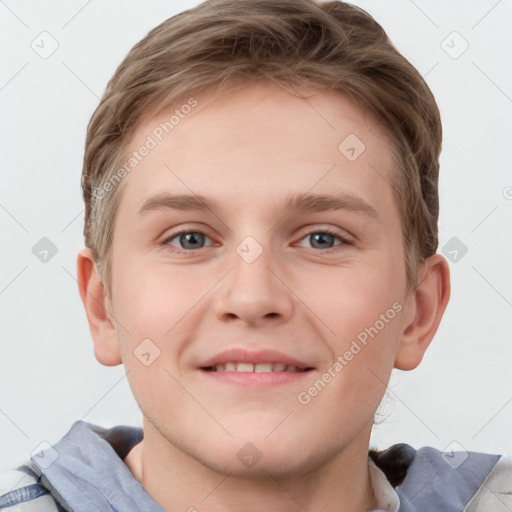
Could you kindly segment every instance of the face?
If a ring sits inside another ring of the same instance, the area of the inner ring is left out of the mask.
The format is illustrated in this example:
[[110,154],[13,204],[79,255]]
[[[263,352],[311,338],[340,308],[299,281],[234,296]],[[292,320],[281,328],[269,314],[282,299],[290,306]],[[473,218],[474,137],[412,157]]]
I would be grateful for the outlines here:
[[389,144],[374,122],[340,94],[310,93],[307,100],[290,95],[274,85],[253,84],[242,90],[216,97],[196,96],[197,104],[159,142],[154,130],[168,120],[177,106],[141,123],[131,143],[129,154],[146,144],[149,136],[157,142],[125,179],[115,225],[112,252],[112,311],[115,318],[119,349],[135,397],[145,417],[146,434],[158,438],[163,450],[176,450],[212,469],[240,474],[269,471],[279,474],[318,466],[355,446],[367,448],[373,417],[385,390],[405,320],[406,283],[400,219],[390,186],[392,161]]

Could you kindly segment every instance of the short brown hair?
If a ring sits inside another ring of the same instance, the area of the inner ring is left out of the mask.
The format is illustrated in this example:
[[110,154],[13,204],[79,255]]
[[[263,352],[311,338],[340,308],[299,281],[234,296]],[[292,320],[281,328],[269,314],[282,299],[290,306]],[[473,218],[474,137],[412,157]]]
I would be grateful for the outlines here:
[[411,289],[417,285],[417,266],[436,252],[438,244],[438,179],[442,132],[439,110],[430,89],[420,74],[393,46],[382,27],[361,8],[341,1],[287,0],[210,0],[170,18],[152,30],[131,49],[108,83],[105,93],[88,126],[82,176],[82,190],[85,203],[85,244],[91,249],[107,294],[111,296],[111,275],[110,258],[116,212],[121,187],[117,187],[100,199],[93,193],[105,185],[126,158],[125,151],[138,124],[150,112],[160,111],[178,100],[203,91],[222,91],[260,80],[271,80],[293,93],[294,85],[347,95],[359,108],[377,118],[390,140],[396,164],[393,175],[393,193],[401,215],[407,280]]

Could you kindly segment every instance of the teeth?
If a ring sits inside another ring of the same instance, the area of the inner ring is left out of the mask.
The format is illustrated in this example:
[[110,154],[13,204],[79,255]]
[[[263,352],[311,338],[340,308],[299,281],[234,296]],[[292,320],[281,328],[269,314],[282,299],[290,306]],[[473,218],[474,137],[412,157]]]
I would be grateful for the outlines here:
[[249,373],[250,372],[279,372],[283,371],[292,372],[296,372],[305,371],[295,366],[282,363],[260,363],[256,364],[241,362],[228,362],[224,364],[219,364],[213,367],[214,371],[224,371]]
[[238,363],[236,369],[237,372],[254,372],[254,365],[250,363]]
[[254,365],[254,371],[257,372],[269,372],[273,371],[273,365],[269,363],[264,363],[262,364],[258,364]]

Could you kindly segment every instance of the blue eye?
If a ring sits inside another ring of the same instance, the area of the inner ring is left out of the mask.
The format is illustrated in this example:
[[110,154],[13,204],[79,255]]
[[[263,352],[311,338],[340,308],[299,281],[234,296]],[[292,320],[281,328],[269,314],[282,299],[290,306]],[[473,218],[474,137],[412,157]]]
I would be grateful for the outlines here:
[[174,245],[170,242],[176,238],[181,246],[182,247],[178,247],[178,252],[180,249],[185,250],[192,250],[202,248],[201,245],[204,244],[205,239],[209,239],[210,238],[200,232],[192,231],[182,231],[168,238],[164,242],[165,245]]
[[[301,239],[301,241],[308,240],[313,249],[324,249],[320,252],[328,253],[337,251],[343,247],[351,243],[333,231],[326,229],[316,230],[311,232]],[[334,240],[338,239],[341,243],[336,244]]]
[[327,248],[332,248],[335,238],[339,238],[329,233],[318,232],[310,234],[305,238],[309,237],[310,242],[314,248],[324,249]]

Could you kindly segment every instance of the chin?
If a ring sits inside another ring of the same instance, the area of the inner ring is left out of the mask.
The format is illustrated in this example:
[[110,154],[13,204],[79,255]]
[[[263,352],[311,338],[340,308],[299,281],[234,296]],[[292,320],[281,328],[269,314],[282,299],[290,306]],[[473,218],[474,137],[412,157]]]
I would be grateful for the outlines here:
[[279,453],[272,452],[265,448],[261,450],[252,446],[244,445],[233,454],[232,449],[227,452],[203,453],[197,455],[198,462],[212,470],[224,475],[228,475],[233,478],[250,479],[262,479],[275,478],[277,479],[301,475],[310,471],[311,469],[308,458],[304,460],[298,459],[296,453],[283,452]]
[[211,439],[201,446],[194,446],[194,452],[188,452],[201,464],[221,474],[237,478],[264,479],[272,478],[281,479],[304,475],[326,462],[332,455],[332,449],[322,446],[316,446],[312,441],[298,432],[291,437],[289,430],[280,436],[276,431],[267,438],[259,432],[255,435],[254,431],[246,428],[243,432],[232,432],[234,439],[221,438]]

